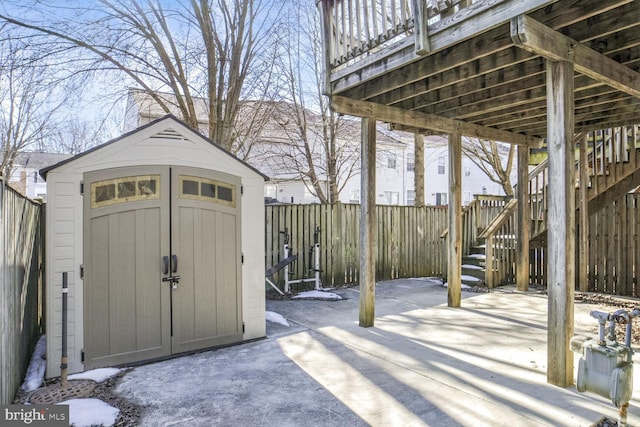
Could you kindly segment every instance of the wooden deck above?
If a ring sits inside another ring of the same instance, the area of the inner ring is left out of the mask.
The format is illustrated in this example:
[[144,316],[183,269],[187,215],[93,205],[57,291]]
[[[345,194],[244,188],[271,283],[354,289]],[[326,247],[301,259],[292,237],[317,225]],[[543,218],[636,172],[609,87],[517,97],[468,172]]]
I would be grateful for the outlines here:
[[540,145],[547,132],[546,107],[546,59],[572,62],[574,67],[575,132],[640,123],[640,0],[475,0],[438,1],[434,0],[318,0],[323,16],[327,91],[337,112],[362,116],[375,116],[377,120],[393,123],[396,128],[447,133],[460,132],[467,135],[532,146]]

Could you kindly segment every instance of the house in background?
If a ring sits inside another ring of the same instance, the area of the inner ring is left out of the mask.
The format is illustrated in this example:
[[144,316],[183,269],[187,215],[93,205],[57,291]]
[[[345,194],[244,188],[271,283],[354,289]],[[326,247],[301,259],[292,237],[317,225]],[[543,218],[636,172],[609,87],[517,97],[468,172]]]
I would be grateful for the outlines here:
[[[321,199],[316,195],[310,177],[295,165],[304,161],[306,156],[311,157],[316,165],[315,178],[326,194],[328,183],[326,171],[322,169],[324,150],[320,141],[309,141],[310,153],[300,149],[303,143],[293,140],[296,133],[287,127],[294,125],[285,119],[296,110],[285,102],[261,101],[247,101],[244,107],[248,110],[240,115],[240,123],[268,108],[274,116],[263,125],[251,144],[238,152],[238,156],[271,179],[265,185],[265,200],[269,203],[293,203],[297,204],[320,203]],[[390,130],[382,122],[377,130],[376,203],[380,205],[413,205],[415,201],[414,168],[414,136],[410,133]],[[339,198],[342,203],[360,203],[360,122],[344,118],[339,128],[336,142],[340,147],[342,157],[338,180],[341,189]],[[436,135],[425,137],[425,204],[430,205],[448,205],[448,167],[449,169],[447,142],[445,138]],[[132,89],[129,93],[125,116],[124,131],[130,131],[167,114],[156,101],[144,91]],[[504,195],[504,191],[467,157],[463,156],[462,204],[469,204],[476,194]],[[199,131],[206,135],[208,131],[207,106],[205,100],[198,98],[194,104],[199,117]],[[307,109],[309,126],[321,126],[321,116]],[[167,105],[176,105],[173,95],[159,93]],[[512,173],[512,184],[516,183],[517,175]],[[177,105],[173,114],[179,115]]]
[[70,154],[34,152],[21,152],[16,155],[11,173],[8,182],[15,189],[29,198],[41,198],[46,201],[46,184],[44,179],[40,176],[39,171],[44,168],[70,158]]

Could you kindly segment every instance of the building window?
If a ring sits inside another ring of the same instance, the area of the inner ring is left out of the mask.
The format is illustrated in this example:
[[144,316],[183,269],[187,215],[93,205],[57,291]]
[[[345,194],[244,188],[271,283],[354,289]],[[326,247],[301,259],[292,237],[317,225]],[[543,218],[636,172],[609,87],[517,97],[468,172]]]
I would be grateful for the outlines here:
[[407,190],[407,205],[415,205],[415,190]]
[[276,198],[277,196],[277,187],[276,185],[268,184],[266,185],[265,186],[265,194],[264,192],[265,197]]
[[415,171],[415,163],[413,162],[407,162],[407,170],[408,172],[412,172]]
[[38,183],[38,172],[36,171],[34,171],[33,175],[33,179],[34,183]]
[[387,158],[387,167],[390,169],[396,169],[396,159],[395,155],[389,155]]
[[354,189],[350,191],[349,198],[350,203],[360,203],[360,190],[356,189]]
[[464,193],[464,198],[463,203],[464,205],[468,205],[471,201],[472,197],[471,192],[467,191],[465,192]]
[[384,191],[384,197],[387,204],[392,205],[399,205],[399,192]]
[[447,205],[448,203],[447,199],[448,197],[448,193],[436,193],[436,205]]
[[470,176],[470,166],[465,166],[464,171],[465,176]]
[[438,174],[445,174],[445,158],[443,157],[439,157],[438,160]]

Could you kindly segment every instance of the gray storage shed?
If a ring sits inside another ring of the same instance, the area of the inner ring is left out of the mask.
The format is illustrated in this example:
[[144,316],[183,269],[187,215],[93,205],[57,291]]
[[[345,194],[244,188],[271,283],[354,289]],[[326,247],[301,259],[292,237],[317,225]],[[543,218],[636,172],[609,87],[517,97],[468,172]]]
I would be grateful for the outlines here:
[[60,375],[62,303],[62,272],[69,272],[68,344],[69,373],[101,367],[133,363],[265,336],[264,253],[264,175],[201,135],[173,116],[166,116],[100,146],[43,170],[48,185],[46,263],[47,293],[47,377]]

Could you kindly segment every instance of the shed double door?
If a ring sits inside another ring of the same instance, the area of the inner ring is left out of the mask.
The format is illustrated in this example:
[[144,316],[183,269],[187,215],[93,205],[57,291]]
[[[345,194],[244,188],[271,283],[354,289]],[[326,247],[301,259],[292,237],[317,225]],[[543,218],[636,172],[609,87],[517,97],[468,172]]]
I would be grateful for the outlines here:
[[86,369],[130,363],[236,342],[242,340],[240,254],[240,219],[239,178],[208,170],[180,167],[136,167],[115,169],[86,173],[84,177],[84,359]]

